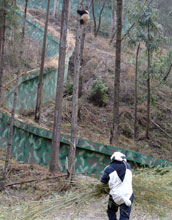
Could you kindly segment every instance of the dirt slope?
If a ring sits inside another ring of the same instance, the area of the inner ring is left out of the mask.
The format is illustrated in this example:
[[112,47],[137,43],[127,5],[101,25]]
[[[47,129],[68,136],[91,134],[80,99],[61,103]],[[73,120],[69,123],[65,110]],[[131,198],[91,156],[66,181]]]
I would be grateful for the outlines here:
[[[138,93],[139,98],[138,103],[138,113],[139,133],[137,142],[133,140],[134,124],[134,76],[135,70],[134,65],[135,55],[135,51],[128,48],[124,43],[122,51],[121,76],[120,109],[120,133],[121,133],[119,146],[125,148],[166,160],[172,161],[172,131],[171,127],[172,123],[171,111],[172,107],[171,100],[171,86],[170,84],[171,76],[169,76],[169,81],[161,85],[158,80],[151,80],[152,95],[151,116],[150,133],[150,137],[147,141],[145,138],[146,120],[146,82],[143,76],[140,76],[138,83],[139,84]],[[110,132],[110,128],[112,125],[113,99],[115,56],[115,48],[113,45],[109,45],[108,39],[100,36],[96,38],[89,32],[86,37],[82,69],[82,95],[79,101],[78,124],[78,137],[90,140],[94,142],[109,144]],[[101,78],[107,88],[108,86],[108,104],[103,107],[96,106],[93,102],[92,104],[89,99],[91,87],[93,80]],[[67,91],[67,84],[64,96],[63,107],[62,133],[70,135],[72,103],[72,96]],[[52,101],[45,104],[42,109],[41,125],[53,129],[54,102]],[[51,15],[49,24],[50,28],[55,30],[59,30],[60,19],[54,19]],[[69,69],[69,75],[68,82],[71,82],[73,78],[73,58],[71,58]],[[35,12],[31,11],[34,16],[40,20],[44,20],[44,14],[40,11]],[[69,28],[75,37],[75,30],[76,22],[70,23]],[[33,111],[29,112],[24,112],[23,115],[33,118]],[[140,68],[145,68],[146,62],[144,66],[143,63]],[[146,58],[141,55],[142,60]]]

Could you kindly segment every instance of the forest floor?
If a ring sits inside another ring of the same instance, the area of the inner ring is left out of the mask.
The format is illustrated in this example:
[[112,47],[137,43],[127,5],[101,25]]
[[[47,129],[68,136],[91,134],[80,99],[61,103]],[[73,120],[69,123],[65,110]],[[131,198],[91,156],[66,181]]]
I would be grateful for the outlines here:
[[[108,220],[106,213],[106,209],[108,200],[108,194],[100,190],[100,192],[96,190],[96,185],[100,185],[99,180],[86,176],[76,175],[74,181],[70,185],[65,175],[60,177],[61,173],[55,173],[53,174],[48,171],[48,168],[33,164],[22,164],[11,158],[8,170],[8,181],[4,184],[6,185],[5,190],[0,191],[0,220],[11,220],[91,220],[95,219],[100,220]],[[163,173],[154,177],[155,180],[152,184],[150,180],[152,173],[146,173],[139,176],[135,173],[134,178],[134,185],[135,201],[132,208],[131,217],[132,220],[171,220],[171,212],[170,208],[172,201],[166,206],[165,202],[167,202],[166,197],[169,192],[170,188],[167,187],[172,176],[172,171],[168,170],[163,174]],[[164,186],[164,190],[167,190],[167,194],[164,194],[161,202],[158,196],[162,194],[156,190],[162,184],[158,181],[162,178],[162,181],[166,180],[168,184]],[[0,150],[0,174],[2,172],[5,156],[5,151]],[[149,185],[145,187],[145,183],[142,183],[142,178],[147,181]],[[146,193],[147,187],[153,191],[150,193]],[[147,194],[152,194],[149,198]],[[157,200],[153,198],[157,196]],[[97,197],[94,193],[97,192]],[[169,199],[172,197],[169,194]],[[156,181],[157,186],[154,185]]]

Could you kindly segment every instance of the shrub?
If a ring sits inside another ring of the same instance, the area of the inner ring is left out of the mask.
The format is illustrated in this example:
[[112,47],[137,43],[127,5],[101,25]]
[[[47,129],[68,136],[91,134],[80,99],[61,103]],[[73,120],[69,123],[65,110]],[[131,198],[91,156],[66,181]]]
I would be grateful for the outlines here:
[[65,87],[66,87],[65,91],[65,95],[72,95],[73,91],[73,82],[71,81],[69,81],[67,82]]
[[95,80],[94,80],[92,84],[91,89],[89,100],[96,105],[100,106],[101,107],[107,105],[108,101],[108,96],[107,91],[108,93],[108,89],[105,85],[104,83],[101,79],[97,79]]

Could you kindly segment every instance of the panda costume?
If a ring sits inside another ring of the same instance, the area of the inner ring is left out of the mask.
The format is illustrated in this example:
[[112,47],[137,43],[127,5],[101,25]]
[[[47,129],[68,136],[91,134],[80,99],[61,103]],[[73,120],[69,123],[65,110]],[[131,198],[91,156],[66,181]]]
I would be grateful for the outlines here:
[[131,210],[131,206],[133,202],[133,197],[132,178],[132,174],[130,165],[127,163],[126,156],[120,152],[115,152],[111,157],[111,162],[104,170],[103,176],[101,178],[101,182],[105,184],[108,184],[110,189],[109,195],[109,199],[107,213],[109,220],[117,220],[116,215],[119,207],[120,209],[120,220],[129,220],[129,218]]

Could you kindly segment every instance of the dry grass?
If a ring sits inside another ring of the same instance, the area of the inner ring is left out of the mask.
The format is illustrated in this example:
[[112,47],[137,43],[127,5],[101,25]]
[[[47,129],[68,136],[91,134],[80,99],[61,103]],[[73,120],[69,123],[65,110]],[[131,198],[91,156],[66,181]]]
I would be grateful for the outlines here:
[[[42,9],[36,10],[30,9],[28,13],[27,12],[27,16],[31,17],[32,19],[43,27],[44,27],[46,14],[45,13]],[[55,23],[56,19],[52,16],[50,14],[50,21],[51,25],[48,25],[48,32],[52,34],[52,35],[58,39],[60,39],[60,23]],[[68,30],[67,39],[67,52],[72,49],[74,48],[75,43],[74,36],[72,32]],[[19,9],[22,10],[22,8]]]
[[[35,184],[24,184],[19,187],[8,188],[4,191],[0,193],[0,219],[11,220],[51,220],[56,218],[57,213],[63,210],[64,212],[68,213],[72,211],[77,213],[79,209],[81,211],[86,204],[105,198],[108,194],[109,189],[107,185],[101,184],[99,180],[88,177],[77,176],[70,187],[68,181],[63,178],[59,181],[50,181],[38,182]],[[148,168],[146,169],[139,169],[134,172],[133,180],[134,194],[135,195],[134,204],[146,213],[155,213],[159,216],[165,216],[166,213],[170,213],[172,205],[172,168]],[[41,167],[37,165],[30,165],[19,164],[15,161],[11,161],[10,169],[12,174],[10,178],[11,181],[17,179],[18,180],[22,178],[39,177],[45,175],[50,175],[46,168]],[[59,188],[60,182],[65,190],[61,191],[62,188]]]
[[172,168],[156,168],[152,169],[139,169],[135,175],[134,176],[133,181],[135,196],[135,204],[140,206],[147,211],[152,212],[158,213],[159,215],[163,215],[167,212],[165,211],[171,210],[172,204]]
[[[7,187],[5,191],[0,192],[0,219],[11,220],[19,220],[26,219],[24,220],[46,219],[52,220],[57,213],[59,211],[68,209],[67,212],[73,211],[82,210],[85,204],[103,199],[107,195],[109,190],[107,185],[101,184],[99,180],[93,178],[80,176],[76,176],[76,178],[73,182],[72,186],[70,185],[65,177],[59,179],[55,179],[40,181],[43,177],[51,177],[54,175],[50,173],[46,167],[42,167],[38,165],[30,164],[32,165],[25,164],[21,164],[12,159],[8,171],[8,183],[21,182],[32,179],[39,179],[35,182],[22,184],[11,187]],[[133,180],[134,196],[135,194],[134,204],[146,213],[155,213],[161,216],[165,216],[165,214],[170,212],[172,205],[172,168],[145,168],[134,171]],[[5,152],[1,149],[0,154],[0,168],[2,172],[5,156]]]
[[[6,49],[5,58],[4,62],[5,62],[4,68],[3,85],[4,92],[10,88],[11,86],[15,84],[15,80],[16,78],[14,73],[18,71],[18,65],[15,57],[19,50],[18,48],[21,48],[21,46],[24,48],[23,53],[23,57],[24,63],[20,64],[20,74],[23,75],[28,73],[28,74],[38,68],[40,64],[40,57],[39,48],[37,48],[37,42],[31,40],[29,37],[25,36],[25,39],[22,46],[20,41],[16,41],[14,45],[7,37],[6,43],[6,47],[9,49]],[[17,51],[16,53],[14,52]],[[47,62],[47,57],[46,60]]]

